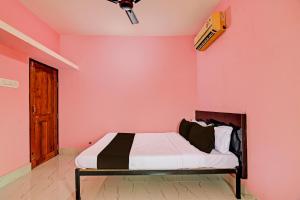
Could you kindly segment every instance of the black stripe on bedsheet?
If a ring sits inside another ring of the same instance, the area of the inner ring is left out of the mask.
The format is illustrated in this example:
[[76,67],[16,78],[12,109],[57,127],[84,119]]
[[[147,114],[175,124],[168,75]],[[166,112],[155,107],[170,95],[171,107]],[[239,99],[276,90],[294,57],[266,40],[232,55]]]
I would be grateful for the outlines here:
[[129,156],[135,134],[133,133],[118,133],[108,145],[98,154],[97,159],[97,168],[100,169],[129,169]]

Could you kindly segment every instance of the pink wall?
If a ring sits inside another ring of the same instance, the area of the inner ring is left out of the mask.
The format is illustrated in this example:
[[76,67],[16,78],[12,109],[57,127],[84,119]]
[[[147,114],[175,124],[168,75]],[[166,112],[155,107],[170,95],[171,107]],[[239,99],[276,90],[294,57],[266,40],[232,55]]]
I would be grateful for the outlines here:
[[59,51],[59,34],[42,21],[28,10],[17,0],[1,0],[0,5],[0,19],[28,35],[47,46],[49,48],[57,52]]
[[[28,60],[28,56],[0,44],[0,78],[14,79],[20,81],[20,87],[17,89],[13,89],[0,87],[0,133],[1,137],[0,144],[0,176],[12,171],[29,163],[29,117],[28,108],[29,104],[28,100],[29,86],[28,81],[29,75]],[[59,35],[47,25],[25,8],[21,4],[18,0],[1,0],[0,11],[0,19],[6,22],[55,51],[59,51]]]
[[61,52],[75,61],[80,67],[80,71],[60,71],[60,147],[77,147],[86,146],[89,141],[94,141],[110,131],[139,132],[150,131],[154,132],[163,131],[175,131],[181,117],[193,118],[194,113],[196,94],[196,55],[192,43],[193,38],[189,36],[174,37],[86,37],[65,36],[61,37]]
[[250,190],[261,199],[265,200],[300,199],[299,180],[300,159],[299,152],[300,128],[299,124],[300,114],[300,67],[299,51],[300,43],[299,37],[300,33],[299,13],[300,4],[298,0],[263,1],[257,0],[249,1],[231,0],[224,3],[231,6],[232,20],[231,26],[221,38],[216,41],[206,52],[197,54],[198,63],[197,71],[198,109],[219,111],[238,112],[246,112],[248,117],[248,132],[249,178],[246,184]]
[[19,167],[21,167],[29,163],[29,114],[28,110],[29,100],[29,92],[28,81],[29,83],[28,64],[0,55],[0,77],[8,79],[18,80],[20,85],[18,89],[15,89],[0,87],[0,124],[0,133],[1,137],[0,144],[0,176],[5,174]]

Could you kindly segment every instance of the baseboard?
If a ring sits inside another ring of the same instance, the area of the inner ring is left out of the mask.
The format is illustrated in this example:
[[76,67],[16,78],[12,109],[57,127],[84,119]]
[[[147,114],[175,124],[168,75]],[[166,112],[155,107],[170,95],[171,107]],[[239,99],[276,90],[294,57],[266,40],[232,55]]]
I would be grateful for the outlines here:
[[[245,184],[244,185],[242,181],[241,186],[241,192],[243,197],[247,197],[247,199],[256,200],[257,198],[252,195],[246,187]],[[226,182],[233,188],[234,191],[235,189],[235,185],[236,183],[235,176],[231,175],[224,175],[223,177]]]
[[62,155],[77,155],[83,150],[76,148],[60,148],[59,150],[59,154]]
[[31,172],[31,163],[28,164],[11,172],[5,175],[1,176],[0,177],[0,188],[2,188],[10,183],[14,182],[14,181],[23,176]]

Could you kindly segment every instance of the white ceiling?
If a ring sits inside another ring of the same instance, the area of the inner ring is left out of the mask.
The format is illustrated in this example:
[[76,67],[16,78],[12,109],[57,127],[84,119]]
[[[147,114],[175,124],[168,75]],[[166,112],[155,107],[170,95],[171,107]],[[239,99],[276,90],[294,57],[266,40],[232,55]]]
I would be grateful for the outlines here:
[[142,0],[134,6],[134,10],[140,22],[138,25],[131,25],[131,24],[125,12],[115,4],[111,3],[106,0],[20,0],[27,8],[44,21],[60,34],[96,35],[147,35],[159,36],[160,35],[190,35],[194,34],[200,30],[200,26],[203,21],[210,13],[220,0]]

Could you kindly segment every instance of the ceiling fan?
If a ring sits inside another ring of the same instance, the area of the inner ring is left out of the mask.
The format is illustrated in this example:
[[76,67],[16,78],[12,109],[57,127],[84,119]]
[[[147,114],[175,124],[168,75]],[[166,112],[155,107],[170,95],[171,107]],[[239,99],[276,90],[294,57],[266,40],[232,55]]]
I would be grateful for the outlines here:
[[133,11],[133,8],[134,4],[138,3],[141,0],[107,0],[109,1],[119,5],[123,10],[125,10],[126,13],[130,20],[132,24],[138,24],[139,22],[136,16]]

